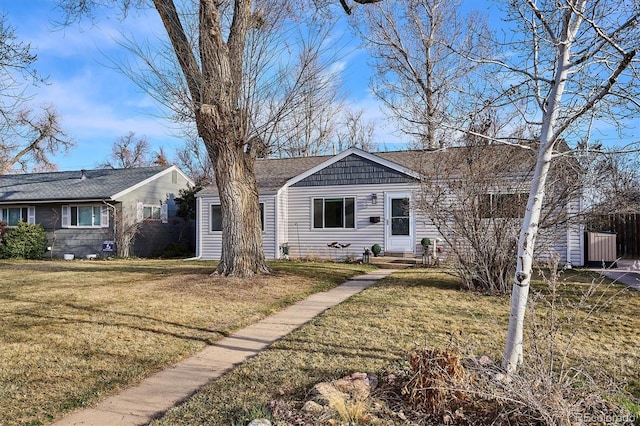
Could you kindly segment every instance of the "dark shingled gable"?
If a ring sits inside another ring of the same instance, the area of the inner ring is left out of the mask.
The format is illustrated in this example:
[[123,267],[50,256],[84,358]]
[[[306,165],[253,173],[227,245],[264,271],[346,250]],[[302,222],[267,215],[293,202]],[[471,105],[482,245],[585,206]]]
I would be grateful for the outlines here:
[[354,154],[352,154],[326,167],[294,184],[293,187],[323,186],[344,185],[375,184],[404,183],[414,182],[415,179],[405,174]]
[[66,200],[95,200],[106,199],[139,183],[167,169],[163,166],[142,168],[85,170],[83,179],[83,171],[74,171],[22,174],[0,175],[0,202],[28,202]]

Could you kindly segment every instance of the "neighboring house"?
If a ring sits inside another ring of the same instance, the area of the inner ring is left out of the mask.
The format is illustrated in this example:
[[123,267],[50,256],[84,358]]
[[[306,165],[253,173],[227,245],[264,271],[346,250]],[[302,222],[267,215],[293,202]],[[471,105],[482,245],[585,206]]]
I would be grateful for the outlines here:
[[[462,148],[453,148],[443,151],[405,151],[370,153],[353,148],[334,156],[258,160],[255,167],[263,224],[263,241],[265,256],[269,259],[283,258],[282,246],[287,246],[291,257],[336,259],[348,256],[360,258],[365,248],[377,244],[381,245],[385,255],[418,256],[422,254],[421,239],[427,237],[434,239],[440,235],[429,219],[416,207],[422,188],[420,171],[449,151]],[[196,256],[205,259],[219,259],[221,252],[221,213],[217,188],[213,184],[203,189],[197,196]],[[539,244],[555,251],[563,263],[568,261],[577,266],[583,264],[583,234],[581,226],[565,223],[554,228],[552,237],[539,238]],[[570,202],[574,210],[580,208],[580,199]]]
[[175,216],[177,209],[174,199],[178,196],[178,191],[194,183],[174,165],[142,168],[110,169],[0,175],[0,219],[10,227],[15,226],[21,221],[40,224],[45,228],[50,252],[45,256],[62,257],[66,254],[73,254],[76,258],[90,256],[114,256],[118,253],[116,243],[126,244],[126,232],[137,234],[128,248],[129,255],[145,257],[154,255],[170,243],[175,242],[183,229],[183,221]]

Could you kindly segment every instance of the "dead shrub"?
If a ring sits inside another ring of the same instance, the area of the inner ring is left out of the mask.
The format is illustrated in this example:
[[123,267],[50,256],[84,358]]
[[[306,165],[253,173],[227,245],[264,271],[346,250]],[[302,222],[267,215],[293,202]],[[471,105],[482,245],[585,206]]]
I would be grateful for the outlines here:
[[465,399],[462,390],[465,380],[465,371],[462,365],[462,355],[459,350],[451,347],[442,350],[438,349],[425,349],[409,354],[409,362],[412,375],[402,391],[408,396],[408,401],[411,406],[432,415],[440,415],[450,408],[452,402]]

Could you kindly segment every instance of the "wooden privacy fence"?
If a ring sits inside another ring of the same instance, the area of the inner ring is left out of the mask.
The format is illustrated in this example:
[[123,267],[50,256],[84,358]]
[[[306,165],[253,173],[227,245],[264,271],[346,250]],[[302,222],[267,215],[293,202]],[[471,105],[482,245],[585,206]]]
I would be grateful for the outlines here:
[[594,220],[589,224],[588,228],[593,231],[611,232],[616,234],[616,254],[618,258],[640,259],[640,214],[613,214],[609,215],[603,215]]

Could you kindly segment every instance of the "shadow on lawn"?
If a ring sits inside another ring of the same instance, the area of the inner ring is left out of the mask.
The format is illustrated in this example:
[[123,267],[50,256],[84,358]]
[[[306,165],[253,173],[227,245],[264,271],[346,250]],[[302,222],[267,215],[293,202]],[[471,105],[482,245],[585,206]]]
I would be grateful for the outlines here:
[[175,262],[167,264],[166,261],[157,261],[157,265],[149,265],[150,261],[137,262],[133,260],[126,262],[103,260],[80,260],[78,261],[51,261],[27,262],[7,262],[4,264],[0,261],[0,270],[6,268],[13,271],[18,270],[33,272],[53,273],[70,272],[82,272],[123,273],[121,272],[148,274],[169,274],[173,273],[190,274],[210,274],[215,267],[215,264],[192,266],[188,266],[176,268]]
[[340,343],[322,342],[314,338],[290,337],[276,343],[271,349],[278,350],[288,351],[296,353],[299,358],[306,358],[298,354],[307,353],[311,355],[323,354],[329,357],[342,356],[346,358],[363,358],[380,361],[387,363],[395,361],[406,356],[406,351],[399,349],[392,349],[386,346],[381,345],[377,347],[371,346],[364,346],[356,341],[351,344]]
[[[56,320],[62,324],[67,323],[78,323],[98,325],[103,326],[120,327],[187,340],[200,341],[209,345],[223,337],[227,337],[230,332],[194,326],[160,319],[144,315],[121,312],[68,303],[54,303],[40,302],[27,299],[11,298],[12,301],[21,302],[45,306],[47,311],[55,311],[55,308],[64,307],[77,311],[78,315],[85,313],[90,318],[79,318],[72,313],[55,315],[29,311],[16,312],[12,315],[50,320]],[[156,326],[151,325],[147,326],[133,324],[123,319],[118,321],[118,317],[129,318],[150,322]],[[107,315],[114,316],[113,321],[108,321],[93,319],[94,315],[103,317]],[[201,337],[190,333],[188,331],[219,335],[217,336]],[[172,327],[185,332],[162,330],[163,326],[168,328]]]

